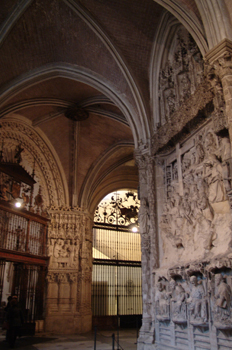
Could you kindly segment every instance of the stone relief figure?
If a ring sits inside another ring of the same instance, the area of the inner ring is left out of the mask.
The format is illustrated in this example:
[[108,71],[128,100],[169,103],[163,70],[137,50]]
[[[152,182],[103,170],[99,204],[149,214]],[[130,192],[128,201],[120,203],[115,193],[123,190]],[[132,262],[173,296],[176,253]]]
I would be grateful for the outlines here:
[[[165,182],[166,198],[163,205],[163,210],[160,222],[161,235],[164,248],[164,259],[168,262],[171,250],[175,247],[179,259],[183,257],[187,258],[190,253],[202,257],[209,253],[214,247],[217,248],[220,243],[219,229],[218,222],[221,220],[229,220],[228,213],[230,195],[231,189],[231,180],[230,175],[232,167],[230,142],[228,137],[219,137],[211,130],[211,126],[209,125],[195,136],[176,150],[176,159],[174,156],[174,151],[171,157],[171,162],[165,165],[165,173],[164,178]],[[174,168],[174,164],[181,167],[181,172],[182,178],[177,178],[172,174],[170,177],[170,169]]]
[[183,157],[182,162],[182,172],[184,173],[190,168],[191,164],[191,156],[190,152],[186,152]]
[[167,119],[169,120],[171,116],[175,111],[176,107],[176,98],[175,94],[173,90],[171,90],[169,94],[166,97],[166,109],[165,107],[166,111]]
[[219,144],[220,156],[222,163],[222,172],[225,189],[227,191],[229,191],[231,188],[231,163],[232,165],[231,158],[231,145],[229,139],[230,138],[224,137],[223,138],[219,138]]
[[63,240],[61,239],[57,239],[54,246],[54,250],[53,252],[54,258],[59,258],[60,256],[60,254],[62,250]]
[[221,274],[216,274],[215,277],[215,289],[213,298],[214,306],[214,324],[217,328],[224,329],[232,329],[231,305],[232,297],[232,292],[230,287],[225,281],[225,280]]
[[149,220],[150,222],[149,213],[149,206],[148,206],[146,198],[142,198],[140,204],[139,214],[138,215],[140,228],[140,232],[141,234],[150,232],[149,231],[149,224],[150,226]]
[[176,323],[186,323],[187,321],[186,308],[186,304],[185,302],[186,298],[186,294],[184,289],[181,284],[182,283],[178,283],[173,279],[169,282],[169,286],[170,290],[169,294],[171,301],[170,300],[171,306],[171,317],[173,322]]
[[208,196],[209,200],[211,203],[224,201],[226,197],[223,179],[223,172],[222,168],[221,163],[217,160],[216,155],[212,154],[206,158],[204,162],[205,166],[205,179],[208,185],[208,189],[209,193]]
[[172,175],[174,176],[172,176],[174,181],[178,181],[178,165],[176,161],[173,166]]
[[161,321],[165,321],[170,319],[170,310],[169,306],[170,306],[169,300],[169,296],[165,289],[164,283],[163,285],[162,282],[158,282],[155,294],[155,302],[156,316],[157,320]]
[[191,93],[191,83],[187,73],[181,75],[179,80],[180,80],[179,84],[180,88],[180,101],[183,101],[189,97]]
[[213,210],[204,192],[199,192],[197,203],[197,207],[195,208],[194,215],[194,223],[193,227],[194,239],[195,244],[198,245],[200,244],[207,251],[211,250],[213,240],[217,239],[216,238],[214,227],[212,223],[214,216]]
[[198,144],[197,142],[196,149],[196,159],[195,163],[197,164],[201,164],[199,163],[203,162],[205,154],[203,146],[200,142]]
[[180,28],[176,33],[173,39],[172,48],[172,55],[168,57],[165,63],[160,70],[159,79],[160,113],[161,114],[159,119],[163,125],[170,120],[173,113],[175,113],[180,106],[190,95],[194,93],[198,85],[202,81],[203,75],[203,61],[202,56],[195,42],[184,28]]
[[208,320],[207,313],[207,305],[206,294],[204,290],[203,285],[199,282],[198,281],[196,276],[191,276],[190,279],[190,292],[189,296],[186,301],[188,306],[188,308],[190,315],[190,323],[194,325],[201,325],[206,324],[207,320]]

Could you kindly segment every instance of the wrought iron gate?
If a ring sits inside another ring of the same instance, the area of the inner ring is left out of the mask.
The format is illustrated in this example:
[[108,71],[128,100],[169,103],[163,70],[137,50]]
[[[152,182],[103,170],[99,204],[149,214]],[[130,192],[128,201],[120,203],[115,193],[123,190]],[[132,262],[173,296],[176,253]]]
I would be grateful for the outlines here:
[[46,228],[48,220],[36,214],[24,210],[18,211],[8,203],[0,200],[0,325],[4,317],[4,308],[6,305],[8,296],[17,295],[21,307],[24,315],[24,325],[23,334],[33,334],[35,330],[35,321],[44,319],[43,312],[44,308],[45,276],[48,258],[46,255]]
[[[0,260],[0,301],[2,298],[4,289],[7,295],[16,295],[24,316],[24,326],[23,335],[34,333],[35,320],[40,320],[44,318],[43,312],[44,308],[44,294],[45,278],[46,268],[42,266],[31,265],[23,263],[17,263],[10,261]],[[2,323],[4,315],[4,303],[3,301],[0,316],[0,323]]]
[[94,321],[98,318],[111,317],[120,316],[118,317],[133,315],[142,315],[142,309],[141,269],[141,247],[140,236],[138,228],[138,217],[139,203],[136,193],[131,191],[120,191],[108,195],[99,205],[95,213],[95,225],[93,229],[93,263],[92,286],[92,309]]

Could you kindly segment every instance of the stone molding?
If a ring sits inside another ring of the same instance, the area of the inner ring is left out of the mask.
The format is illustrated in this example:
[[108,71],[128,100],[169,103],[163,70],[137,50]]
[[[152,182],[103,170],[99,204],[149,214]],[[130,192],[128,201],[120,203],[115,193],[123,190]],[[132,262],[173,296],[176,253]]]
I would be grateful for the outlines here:
[[228,39],[226,38],[223,40],[216,46],[212,49],[207,52],[204,58],[206,63],[207,62],[211,65],[228,53],[232,53],[232,42]]

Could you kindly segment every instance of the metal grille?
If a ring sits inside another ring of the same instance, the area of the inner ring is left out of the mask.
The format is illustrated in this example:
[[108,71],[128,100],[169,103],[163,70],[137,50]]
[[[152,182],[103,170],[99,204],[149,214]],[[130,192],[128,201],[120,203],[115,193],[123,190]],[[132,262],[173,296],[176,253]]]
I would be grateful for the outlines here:
[[[95,213],[95,226],[93,230],[93,259],[92,290],[92,308],[93,316],[108,316],[137,315],[142,314],[142,299],[141,276],[141,245],[140,234],[137,232],[132,232],[132,227],[136,226],[138,229],[137,220],[139,205],[136,193],[124,191],[120,197],[120,192],[109,195],[109,207],[105,198],[99,205]],[[132,203],[129,199],[133,200]]]
[[43,255],[43,247],[45,227],[43,224],[25,218],[16,214],[2,210],[0,210],[0,229],[1,233],[0,244],[0,248],[17,251],[25,252],[36,255]]
[[94,265],[93,268],[92,301],[92,311],[94,316],[121,315],[137,315],[142,313],[141,292],[141,267],[129,266],[119,266],[118,264],[114,266],[106,265]]
[[1,261],[0,259],[0,302],[2,299],[3,289],[4,283],[4,279],[5,267],[6,263],[5,261]]
[[14,266],[14,278],[13,283],[12,294],[17,295],[25,315],[25,322],[33,322],[37,319],[43,319],[43,305],[44,289],[45,279],[45,268],[39,266],[31,265],[19,264],[15,263]]
[[121,230],[114,228],[110,229],[110,228],[97,227],[95,226],[93,230],[93,258],[96,259],[122,260],[129,261],[141,261],[141,241],[139,233],[134,233],[128,230],[123,230],[121,227]]

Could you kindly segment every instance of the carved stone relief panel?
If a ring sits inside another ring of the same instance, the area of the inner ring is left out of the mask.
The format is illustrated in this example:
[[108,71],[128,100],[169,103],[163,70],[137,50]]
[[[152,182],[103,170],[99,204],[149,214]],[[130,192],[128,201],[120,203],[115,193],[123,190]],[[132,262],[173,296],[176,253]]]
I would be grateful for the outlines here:
[[[154,349],[162,345],[167,349],[179,349],[179,338],[181,338],[186,350],[195,348],[196,341],[199,340],[198,345],[207,348],[214,350],[219,349],[221,344],[231,344],[232,336],[232,262],[231,258],[218,258],[210,262],[202,261],[177,266],[167,270],[166,277],[158,275],[157,271],[154,297],[153,302],[155,306],[155,340]],[[161,336],[168,333],[172,334],[172,338],[169,344],[167,337]],[[148,348],[146,349],[153,349],[153,347]]]
[[180,107],[182,103],[190,97],[195,91],[197,87],[203,80],[203,60],[199,50],[196,44],[188,32],[183,27],[179,28],[174,37],[170,48],[169,55],[164,63],[160,72],[159,81],[160,116],[161,126],[171,119],[172,114]]
[[220,135],[216,135],[212,129],[212,125],[208,124],[185,142],[181,146],[177,145],[176,150],[165,159],[166,163],[164,169],[164,190],[166,199],[164,202],[162,214],[160,218],[160,231],[163,244],[164,254],[163,263],[167,264],[172,263],[175,255],[175,261],[190,260],[218,254],[228,249],[231,241],[231,216],[230,212],[231,202],[231,151],[230,142],[226,131]]
[[[47,280],[48,284],[47,305],[47,310],[49,317],[46,324],[47,331],[56,331],[56,324],[60,322],[63,318],[64,311],[69,320],[71,326],[67,326],[64,332],[71,333],[79,332],[83,329],[91,329],[91,287],[92,265],[92,222],[88,215],[79,208],[52,207],[48,210],[51,220],[48,229],[48,237],[47,250],[50,257],[48,269],[48,275]],[[82,318],[88,316],[84,322]]]
[[84,265],[88,266],[92,266],[92,230],[91,221],[80,209],[75,211],[63,207],[63,211],[59,208],[50,208],[49,213],[51,220],[48,229],[48,236],[47,251],[50,258],[49,269],[56,269],[71,268],[80,269],[79,263],[82,259],[84,261]]

